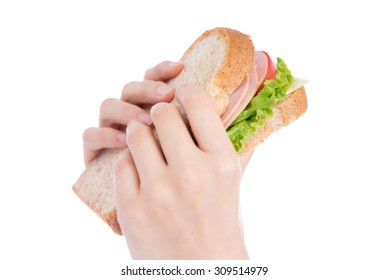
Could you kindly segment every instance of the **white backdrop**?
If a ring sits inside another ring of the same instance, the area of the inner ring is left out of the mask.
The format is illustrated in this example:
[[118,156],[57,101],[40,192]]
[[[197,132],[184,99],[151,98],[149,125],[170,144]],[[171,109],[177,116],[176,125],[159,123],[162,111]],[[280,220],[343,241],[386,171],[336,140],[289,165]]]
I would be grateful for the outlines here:
[[0,279],[24,279],[28,276],[43,279],[113,279],[120,278],[120,269],[131,261],[124,238],[117,236],[77,199],[70,188],[83,169],[81,134],[85,128],[97,125],[99,105],[107,97],[119,97],[124,83],[142,79],[145,70],[163,60],[177,60],[190,44],[207,29],[219,26],[231,27],[251,35],[258,50],[267,50],[272,57],[280,56],[285,59],[295,76],[310,79],[307,89],[309,109],[301,119],[274,135],[258,148],[242,182],[241,206],[248,250],[255,263],[271,267],[267,279],[389,279],[389,237],[388,120],[388,69],[387,10],[381,1],[228,1],[0,1],[0,110],[1,133],[0,240]]

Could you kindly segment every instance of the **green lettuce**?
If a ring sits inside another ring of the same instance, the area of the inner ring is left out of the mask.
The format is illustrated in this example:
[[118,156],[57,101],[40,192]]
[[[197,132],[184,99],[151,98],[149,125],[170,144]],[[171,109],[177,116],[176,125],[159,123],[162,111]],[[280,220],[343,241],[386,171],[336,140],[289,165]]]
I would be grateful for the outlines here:
[[264,126],[264,119],[271,117],[273,113],[272,108],[276,105],[277,101],[285,98],[287,89],[293,81],[294,79],[284,60],[277,58],[277,71],[275,79],[265,81],[264,86],[254,98],[250,102],[247,106],[227,129],[227,133],[237,152],[239,152],[245,142],[252,137],[255,132],[257,131],[259,126]]

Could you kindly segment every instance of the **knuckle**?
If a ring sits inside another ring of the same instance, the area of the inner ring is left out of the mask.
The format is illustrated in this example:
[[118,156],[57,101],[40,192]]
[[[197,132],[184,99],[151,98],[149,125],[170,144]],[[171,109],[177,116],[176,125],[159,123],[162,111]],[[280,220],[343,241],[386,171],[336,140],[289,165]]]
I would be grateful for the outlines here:
[[103,100],[100,106],[100,112],[104,112],[107,108],[111,106],[111,105],[114,101],[116,99],[112,98],[108,98],[104,100]]
[[158,79],[158,78],[166,67],[168,61],[164,61],[158,64],[153,67],[147,69],[144,76],[145,78],[151,80]]
[[238,158],[231,158],[231,157],[221,161],[216,165],[216,169],[215,172],[222,178],[229,180],[234,180],[240,178],[241,172],[241,170],[240,163]]
[[122,91],[121,98],[121,100],[128,101],[138,100],[142,99],[142,102],[146,103],[152,101],[150,102],[155,102],[155,94],[154,94],[159,86],[163,85],[163,83],[159,81],[156,81],[147,80],[143,81],[134,81],[129,83],[125,85]]
[[139,82],[135,81],[132,81],[128,83],[124,85],[124,86],[122,90],[121,99],[123,99],[128,93],[132,91],[134,87],[136,87]]
[[154,72],[154,68],[149,68],[145,71],[144,78],[145,79],[149,79],[153,72]]
[[82,135],[82,138],[84,142],[86,142],[90,140],[92,131],[95,128],[90,127],[90,128],[85,129]]

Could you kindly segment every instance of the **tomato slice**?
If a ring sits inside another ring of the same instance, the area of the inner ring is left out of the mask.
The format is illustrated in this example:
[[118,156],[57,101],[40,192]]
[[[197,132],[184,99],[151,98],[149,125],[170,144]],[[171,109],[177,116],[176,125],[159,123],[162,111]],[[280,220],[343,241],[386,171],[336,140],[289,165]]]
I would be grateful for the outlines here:
[[275,63],[273,62],[267,52],[263,51],[262,51],[267,57],[268,61],[268,65],[267,74],[265,79],[268,80],[275,79],[275,78],[277,71]]
[[[267,60],[267,72],[266,74],[265,81],[268,80],[275,79],[275,78],[277,71],[275,63],[274,63],[270,57],[267,52],[263,51],[259,51],[262,53],[266,56]],[[258,93],[264,87],[263,82],[258,89]]]

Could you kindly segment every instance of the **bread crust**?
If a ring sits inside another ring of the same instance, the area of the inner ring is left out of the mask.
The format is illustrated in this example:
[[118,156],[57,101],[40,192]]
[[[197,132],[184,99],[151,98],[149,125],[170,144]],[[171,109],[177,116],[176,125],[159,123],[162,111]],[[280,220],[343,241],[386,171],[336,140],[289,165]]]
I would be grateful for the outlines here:
[[[184,62],[186,58],[198,43],[210,36],[216,36],[224,41],[226,54],[223,62],[219,70],[215,75],[206,89],[209,91],[214,103],[216,110],[220,116],[225,112],[229,105],[229,98],[243,80],[253,64],[254,63],[255,49],[250,36],[233,29],[221,27],[218,27],[211,30],[208,30],[201,35],[187,50],[180,60]],[[174,104],[180,106],[177,102]]]
[[74,192],[80,199],[82,201],[99,216],[102,220],[106,222],[114,232],[120,235],[122,235],[121,229],[119,224],[118,222],[116,208],[112,208],[111,210],[104,214],[102,213],[101,208],[96,206],[95,202],[92,201],[86,197],[82,195],[82,194],[75,183],[72,188]]
[[114,199],[112,199],[114,195],[114,167],[115,163],[123,154],[127,153],[128,148],[118,148],[116,149],[104,149],[90,165],[85,170],[79,177],[72,187],[75,194],[92,210],[103,220],[109,225],[114,232],[120,235],[122,234],[120,226],[118,222]]
[[205,32],[193,45],[200,41],[206,37],[215,34],[224,39],[226,43],[226,54],[225,59],[219,71],[211,83],[212,85],[222,89],[225,92],[229,94],[228,97],[232,94],[234,90],[238,87],[250,69],[254,61],[255,49],[250,36],[233,29],[219,27]]
[[260,127],[254,135],[245,143],[244,143],[240,152],[243,155],[251,152],[269,136],[281,128],[288,125],[297,119],[306,112],[308,105],[305,90],[306,88],[302,87],[298,89],[287,95],[285,99],[278,103],[273,109],[273,116],[265,120],[265,125]]

